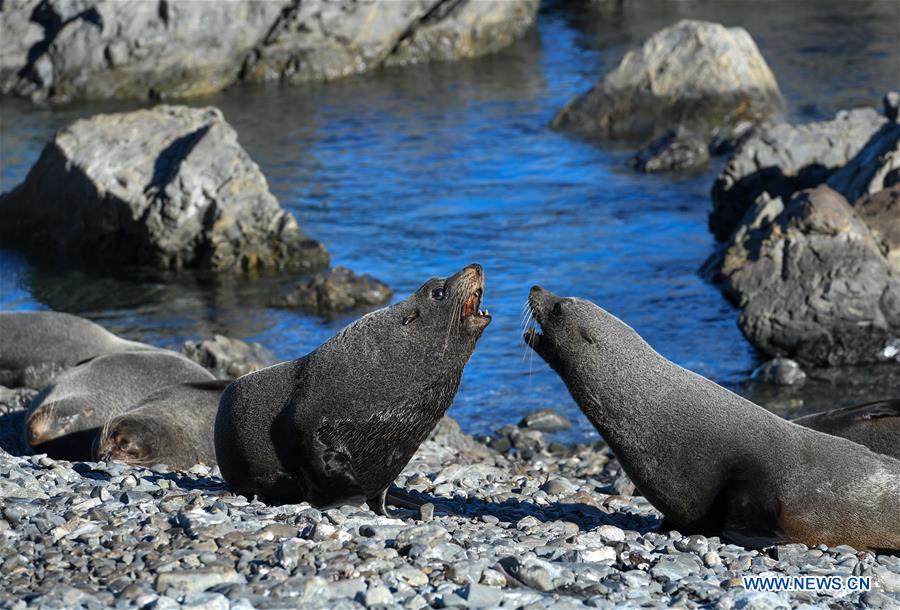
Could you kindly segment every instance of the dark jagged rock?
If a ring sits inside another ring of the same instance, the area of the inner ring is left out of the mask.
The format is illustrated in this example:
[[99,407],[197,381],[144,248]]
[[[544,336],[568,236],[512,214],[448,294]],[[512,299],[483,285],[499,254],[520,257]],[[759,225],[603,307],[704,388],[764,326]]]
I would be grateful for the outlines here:
[[668,132],[638,152],[629,162],[632,168],[642,172],[652,173],[689,170],[699,168],[707,164],[710,158],[709,147],[706,137],[680,129],[675,129]]
[[900,182],[900,124],[893,122],[887,122],[873,135],[862,149],[843,167],[830,176],[827,183],[830,187],[844,195],[848,201],[854,201],[866,194],[873,194]]
[[773,75],[749,34],[741,28],[726,28],[718,24],[689,20],[683,20],[654,34],[639,48],[629,51],[617,68],[590,91],[577,97],[558,113],[551,124],[554,128],[601,138],[636,140],[647,140],[679,125],[704,134],[746,121],[754,123],[780,113],[783,107],[783,99]]
[[181,352],[189,358],[208,369],[217,377],[221,379],[233,379],[276,363],[277,359],[274,354],[259,343],[247,343],[240,340],[219,335],[215,335],[212,339],[185,342],[182,347]]
[[826,181],[837,170],[848,164],[886,123],[886,119],[873,109],[862,108],[838,113],[833,120],[796,126],[785,123],[763,125],[740,144],[717,178],[712,189],[713,210],[710,215],[710,228],[718,240],[725,240],[731,235],[749,208],[763,195],[769,199],[780,198],[785,202],[797,191],[816,186]]
[[314,271],[328,265],[328,255],[322,244],[303,235],[293,216],[281,208],[269,189],[264,175],[237,141],[237,135],[217,108],[190,108],[182,106],[159,106],[154,109],[96,116],[76,122],[56,134],[22,184],[0,197],[0,240],[6,245],[14,245],[42,258],[63,257],[105,267],[136,265],[160,269],[190,268],[223,271],[282,268]]
[[724,293],[743,310],[739,320],[740,329],[754,345],[767,355],[792,357],[804,364],[832,366],[843,364],[877,363],[897,358],[896,344],[900,335],[900,275],[891,269],[876,240],[861,218],[840,194],[824,185],[798,194],[773,221],[759,223],[758,228],[738,233],[722,256],[720,273]]
[[355,309],[373,307],[387,303],[392,295],[392,291],[387,285],[367,274],[359,275],[342,266],[337,266],[329,270],[321,272],[304,279],[283,296],[271,304],[277,307],[296,308],[325,315],[345,313]]

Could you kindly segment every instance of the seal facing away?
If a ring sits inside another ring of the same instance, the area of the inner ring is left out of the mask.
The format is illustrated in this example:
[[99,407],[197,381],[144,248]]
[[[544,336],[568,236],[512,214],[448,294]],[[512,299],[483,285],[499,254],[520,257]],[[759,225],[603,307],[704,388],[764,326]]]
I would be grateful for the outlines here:
[[835,436],[843,437],[865,446],[876,452],[900,459],[900,399],[893,399],[836,409],[797,418],[792,421],[796,424]]
[[747,546],[763,546],[780,542],[835,545],[848,544],[860,549],[900,550],[900,461],[871,451],[856,443],[796,425],[671,362],[654,351],[633,329],[591,302],[574,298],[561,298],[536,286],[530,291],[529,304],[540,329],[528,329],[524,339],[563,379],[576,403],[609,444],[625,470],[642,494],[683,532],[722,535]]
[[231,384],[221,398],[215,429],[215,447],[219,467],[226,482],[233,489],[248,495],[259,494],[277,502],[307,501],[318,507],[366,501],[374,512],[384,515],[387,489],[445,413],[454,398],[464,368],[491,317],[479,310],[485,281],[482,268],[474,263],[448,278],[430,278],[415,293],[403,301],[360,318],[306,356],[245,375]]
[[128,351],[154,349],[152,346],[120,338],[91,321],[69,314],[45,311],[32,312],[0,312],[0,385],[8,387],[18,387],[22,386],[40,389],[52,382],[59,373],[78,364],[103,355]]
[[214,445],[214,426],[221,394],[230,382],[228,379],[211,381],[179,384],[166,387],[149,394],[131,410],[108,421],[98,434],[94,454],[97,460],[113,459],[137,466],[164,464],[175,470],[187,470],[199,462],[211,466],[216,464]]
[[214,380],[213,375],[199,365],[179,354],[166,350],[148,350],[105,355],[75,367],[59,375],[54,382],[36,395],[29,406],[25,422],[25,440],[36,453],[46,453],[52,458],[74,460],[90,460],[96,435],[108,420],[133,408],[146,396],[156,390],[173,384]]

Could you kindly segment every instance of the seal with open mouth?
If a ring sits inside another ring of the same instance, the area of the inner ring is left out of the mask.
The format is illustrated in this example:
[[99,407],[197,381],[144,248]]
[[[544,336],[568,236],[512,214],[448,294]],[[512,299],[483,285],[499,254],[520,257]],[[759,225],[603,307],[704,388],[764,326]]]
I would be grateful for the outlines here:
[[561,298],[535,285],[529,295],[529,305],[540,328],[527,330],[524,340],[562,377],[575,401],[611,447],[627,474],[648,500],[683,532],[722,535],[747,546],[762,546],[782,542],[835,545],[848,544],[860,549],[900,551],[900,461],[850,441],[802,427],[783,419],[696,374],[679,367],[653,350],[632,328],[589,301],[575,298]]
[[215,426],[215,450],[223,478],[233,490],[281,502],[307,501],[316,506],[367,502],[373,511],[384,515],[387,489],[449,407],[455,395],[464,368],[491,317],[481,307],[485,276],[480,265],[472,264],[448,278],[431,278],[408,298],[392,306],[368,314],[348,326],[306,356],[245,375],[230,385],[222,396]]

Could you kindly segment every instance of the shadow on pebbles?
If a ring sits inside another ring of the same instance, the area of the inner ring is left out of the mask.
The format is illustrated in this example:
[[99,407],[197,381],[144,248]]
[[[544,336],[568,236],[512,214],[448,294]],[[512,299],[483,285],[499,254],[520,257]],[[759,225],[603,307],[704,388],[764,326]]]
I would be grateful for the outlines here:
[[[896,608],[900,602],[900,557],[859,553],[848,547],[806,549],[803,545],[785,545],[756,552],[712,538],[657,531],[661,517],[641,495],[623,495],[631,488],[605,444],[573,446],[548,445],[541,432],[508,426],[493,437],[477,440],[461,432],[454,420],[444,419],[395,483],[409,495],[428,502],[419,510],[405,510],[401,519],[384,518],[356,505],[319,510],[306,504],[273,506],[227,492],[217,470],[197,465],[188,473],[173,473],[163,466],[136,469],[122,464],[54,461],[45,456],[13,456],[5,435],[0,458],[0,608],[192,608],[196,609],[305,608],[480,608],[683,607],[772,609],[793,607]],[[743,574],[872,575],[874,590],[867,593],[765,593],[745,591],[740,581]],[[8,433],[14,416],[25,407],[14,393],[0,391],[3,434]]]

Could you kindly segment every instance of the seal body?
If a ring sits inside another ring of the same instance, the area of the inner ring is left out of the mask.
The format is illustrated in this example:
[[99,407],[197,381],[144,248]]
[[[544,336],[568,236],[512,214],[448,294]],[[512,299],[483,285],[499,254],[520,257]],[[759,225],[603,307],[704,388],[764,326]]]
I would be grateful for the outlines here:
[[25,440],[36,453],[45,453],[57,459],[91,460],[94,440],[101,427],[110,419],[133,408],[151,392],[172,384],[213,380],[214,376],[204,368],[181,355],[167,350],[152,350],[119,353],[98,357],[60,374],[53,383],[36,395],[29,406],[25,422]]
[[562,377],[575,401],[611,447],[630,478],[649,501],[682,531],[724,536],[750,547],[782,542],[835,545],[848,544],[861,549],[900,550],[900,462],[851,441],[808,429],[783,419],[659,355],[631,328],[589,301],[560,297],[534,286],[528,300],[539,327],[525,333],[525,341]]
[[480,310],[484,273],[479,265],[470,265],[449,278],[430,278],[408,299],[360,318],[306,356],[245,375],[230,385],[222,396],[215,428],[215,446],[219,466],[228,486],[244,494],[258,494],[277,502],[307,501],[318,507],[366,500],[374,511],[383,515],[386,490],[451,405],[465,365],[490,318]]
[[797,418],[791,421],[799,425],[831,435],[846,438],[867,447],[876,452],[900,459],[900,399],[893,399],[836,409]]
[[26,387],[40,389],[52,382],[59,373],[78,364],[103,355],[137,350],[156,349],[151,346],[122,339],[89,320],[69,314],[45,311],[32,312],[0,312],[0,385],[8,387]]
[[168,386],[149,394],[132,409],[109,420],[97,436],[94,452],[95,460],[113,459],[137,466],[164,464],[176,470],[187,470],[196,464],[215,465],[214,426],[221,394],[230,382],[225,379],[205,382],[187,383]]

